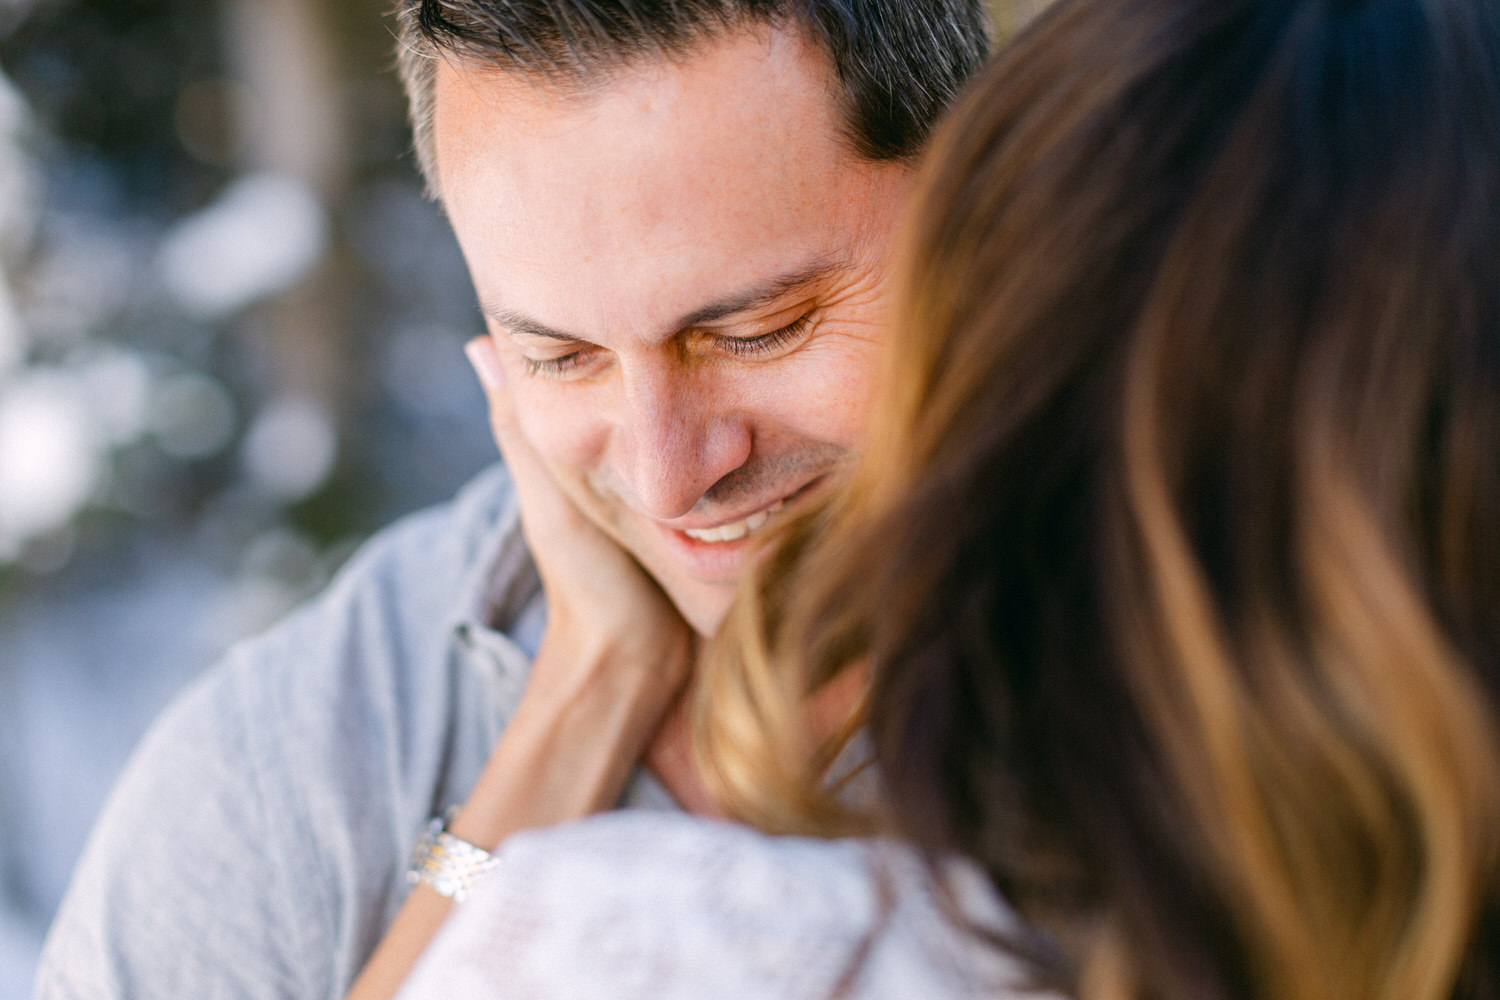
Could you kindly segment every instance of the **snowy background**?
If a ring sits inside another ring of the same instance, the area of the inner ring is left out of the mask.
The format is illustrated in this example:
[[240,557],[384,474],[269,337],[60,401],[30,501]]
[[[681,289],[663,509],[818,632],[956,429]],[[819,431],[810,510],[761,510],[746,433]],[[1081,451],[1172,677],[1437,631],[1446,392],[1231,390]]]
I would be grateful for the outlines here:
[[37,949],[100,803],[143,728],[172,694],[234,639],[261,628],[321,583],[364,535],[403,512],[445,496],[492,457],[479,395],[460,348],[479,327],[472,294],[446,222],[423,198],[410,157],[382,0],[0,0],[0,1000],[29,996]]

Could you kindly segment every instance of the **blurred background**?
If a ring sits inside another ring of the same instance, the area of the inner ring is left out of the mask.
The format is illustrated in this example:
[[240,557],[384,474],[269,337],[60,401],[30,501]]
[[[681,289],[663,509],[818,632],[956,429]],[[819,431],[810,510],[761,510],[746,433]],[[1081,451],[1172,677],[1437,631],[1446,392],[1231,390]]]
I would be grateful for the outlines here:
[[[135,741],[168,698],[234,640],[260,629],[319,587],[362,538],[402,513],[445,497],[493,457],[480,394],[460,349],[481,327],[458,250],[438,209],[423,198],[410,150],[384,3],[371,0],[0,0],[0,1000],[28,997],[38,948],[97,810]],[[995,3],[1002,31],[1028,17],[1038,1]]]

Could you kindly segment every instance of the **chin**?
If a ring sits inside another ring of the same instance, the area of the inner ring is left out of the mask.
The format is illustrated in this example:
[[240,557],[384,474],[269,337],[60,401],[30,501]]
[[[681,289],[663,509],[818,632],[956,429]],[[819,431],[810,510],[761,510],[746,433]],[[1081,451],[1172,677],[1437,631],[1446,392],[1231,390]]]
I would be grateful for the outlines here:
[[733,601],[737,587],[733,582],[706,583],[695,581],[689,584],[676,586],[662,582],[662,587],[690,627],[702,637],[710,637],[718,630]]

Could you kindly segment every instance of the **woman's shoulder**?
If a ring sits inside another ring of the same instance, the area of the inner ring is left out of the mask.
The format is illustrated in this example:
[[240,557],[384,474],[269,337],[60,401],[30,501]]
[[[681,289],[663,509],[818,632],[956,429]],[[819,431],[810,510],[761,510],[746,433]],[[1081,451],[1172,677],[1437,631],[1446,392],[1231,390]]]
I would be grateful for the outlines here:
[[[1016,979],[1017,965],[945,919],[927,869],[910,851],[885,841],[771,837],[742,826],[674,814],[614,813],[510,838],[499,854],[500,865],[453,917],[410,980],[406,1000],[462,1000],[483,995],[578,1000],[587,997],[736,1000],[753,997],[799,998],[997,997]],[[944,869],[970,916],[1002,929],[1010,919],[1003,906],[959,864]]]

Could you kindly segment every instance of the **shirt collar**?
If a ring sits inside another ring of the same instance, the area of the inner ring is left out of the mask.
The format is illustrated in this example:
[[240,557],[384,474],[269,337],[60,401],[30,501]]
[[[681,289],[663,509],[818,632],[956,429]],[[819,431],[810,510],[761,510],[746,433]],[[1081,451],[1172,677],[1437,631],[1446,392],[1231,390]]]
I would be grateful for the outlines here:
[[544,612],[545,600],[538,574],[520,527],[520,514],[509,475],[500,465],[483,475],[456,499],[460,538],[474,552],[461,585],[452,626],[461,646],[488,654],[471,660],[511,683],[523,683],[530,668],[531,652],[517,642],[516,628]]

